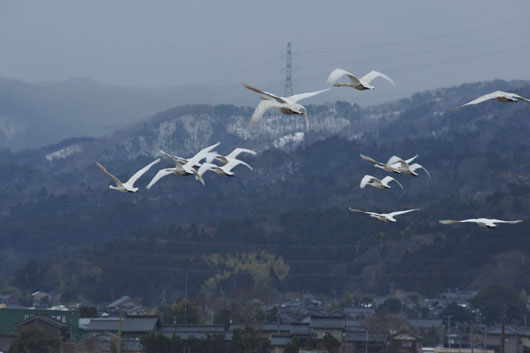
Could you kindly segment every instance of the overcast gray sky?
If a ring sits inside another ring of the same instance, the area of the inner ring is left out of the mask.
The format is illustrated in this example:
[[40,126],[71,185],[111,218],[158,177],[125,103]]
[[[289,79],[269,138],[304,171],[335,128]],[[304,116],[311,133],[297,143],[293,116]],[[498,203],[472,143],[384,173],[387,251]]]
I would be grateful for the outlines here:
[[[0,76],[14,78],[32,82],[65,80],[74,76],[86,77],[106,84],[148,87],[175,86],[190,84],[226,86],[228,90],[241,90],[241,94],[253,95],[241,88],[238,81],[243,80],[264,89],[283,94],[286,42],[293,42],[294,92],[321,89],[329,72],[336,66],[361,75],[373,69],[387,73],[398,83],[395,88],[383,81],[374,81],[377,89],[363,96],[363,102],[373,103],[406,96],[418,90],[495,78],[510,79],[530,79],[530,0],[446,0],[440,1],[418,0],[337,1],[307,0],[290,1],[286,0],[252,1],[248,0],[170,1],[120,0],[0,0]],[[336,98],[352,94],[343,90]]]

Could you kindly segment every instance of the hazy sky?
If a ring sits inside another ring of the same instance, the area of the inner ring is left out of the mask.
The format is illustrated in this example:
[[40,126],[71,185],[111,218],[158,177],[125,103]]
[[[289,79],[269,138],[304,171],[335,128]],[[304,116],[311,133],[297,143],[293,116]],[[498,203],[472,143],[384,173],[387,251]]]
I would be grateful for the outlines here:
[[277,0],[261,1],[239,0],[184,1],[108,0],[0,0],[0,76],[15,78],[31,82],[65,80],[74,76],[86,77],[107,84],[148,87],[175,86],[190,84],[227,86],[229,90],[242,90],[238,81],[242,80],[283,95],[286,42],[293,42],[294,92],[321,89],[327,76],[336,66],[361,75],[373,69],[387,73],[398,83],[395,88],[383,81],[375,81],[376,91],[363,95],[369,103],[406,96],[418,90],[494,78],[513,79],[530,79],[530,0],[442,0],[387,0],[367,1]]

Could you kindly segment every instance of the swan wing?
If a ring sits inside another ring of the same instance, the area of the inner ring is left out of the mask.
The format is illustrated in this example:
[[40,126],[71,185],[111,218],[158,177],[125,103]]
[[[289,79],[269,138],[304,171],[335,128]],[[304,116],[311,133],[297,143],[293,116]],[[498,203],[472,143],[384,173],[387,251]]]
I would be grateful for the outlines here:
[[96,162],[96,164],[105,175],[106,175],[115,182],[117,186],[123,186],[122,182],[116,177],[107,171],[105,167],[103,167],[100,163]]
[[525,102],[530,103],[530,100],[521,96],[517,94],[512,94],[513,96],[519,100],[521,100]]
[[214,148],[218,147],[218,146],[222,143],[218,142],[216,144],[206,147],[201,150],[191,158],[187,160],[189,161],[184,165],[186,166],[184,169],[188,168],[191,169],[203,159],[208,157],[208,156]]
[[352,83],[356,84],[360,84],[359,80],[351,73],[345,70],[338,68],[337,68],[332,71],[328,77],[327,82],[328,85],[332,85],[338,81],[342,76],[348,76],[352,82]]
[[154,165],[160,162],[160,157],[152,162],[135,173],[125,184],[129,185],[132,188],[135,182],[144,174]]
[[168,175],[175,173],[176,169],[177,168],[166,168],[158,171],[157,173],[152,179],[146,187],[148,190],[156,183],[162,178]]
[[270,97],[280,103],[288,103],[283,99],[285,98],[276,95],[272,93],[261,90],[245,83],[241,81],[241,84],[248,89],[267,96]]
[[261,119],[265,112],[271,108],[277,107],[281,104],[277,103],[279,102],[267,100],[262,100],[258,105],[253,113],[253,114],[251,118],[250,123],[251,126],[257,124]]
[[454,224],[459,223],[462,221],[454,220],[439,220],[439,223],[448,225],[449,224]]
[[395,82],[388,76],[380,72],[376,71],[372,71],[370,72],[361,78],[361,80],[365,81],[366,83],[370,84],[370,82],[376,78],[380,77],[386,80],[395,86]]
[[478,219],[468,219],[458,221],[461,223],[470,223],[483,224],[487,223],[487,220],[482,218]]
[[381,181],[383,185],[388,185],[389,182],[394,181],[403,189],[404,189],[402,185],[399,181],[394,178],[390,176],[385,176]]
[[428,170],[421,165],[417,163],[415,163],[409,166],[410,170],[414,172],[417,169],[423,169],[429,177],[430,179],[431,177],[431,176]]
[[226,164],[222,167],[221,168],[227,172],[239,165],[242,164],[248,167],[248,168],[252,170],[252,167],[245,162],[241,160],[237,159],[232,159]]
[[513,224],[517,224],[523,222],[523,220],[517,219],[519,220],[509,221],[494,219],[489,220],[494,223],[502,223]]
[[329,90],[329,88],[327,88],[322,90],[311,92],[303,93],[294,95],[286,98],[287,99],[292,102],[295,103],[303,99],[304,99],[320,94]]
[[366,188],[365,187],[371,180],[376,179],[376,178],[370,175],[365,175],[362,179],[360,183],[360,188],[362,189]]
[[391,156],[388,160],[386,164],[391,166],[392,165],[396,164],[397,163],[398,163],[403,160],[403,159],[395,155]]
[[376,161],[372,158],[361,153],[360,155],[361,159],[362,159],[369,162],[373,164],[382,165],[384,164],[381,163]]
[[211,171],[218,167],[217,165],[207,162],[205,162],[200,166],[198,170],[193,170],[196,179],[200,181],[204,186],[205,184],[203,177],[202,177],[204,173],[208,172],[206,171]]
[[503,97],[510,99],[512,99],[511,95],[505,92],[501,91],[496,91],[491,93],[483,95],[469,102],[459,106],[454,109],[459,109],[465,106],[470,105],[481,103],[488,100]]
[[369,214],[374,214],[374,212],[370,212],[357,209],[354,209],[350,207],[347,208],[352,212],[362,213]]
[[420,209],[408,209],[410,210],[398,211],[397,211],[386,214],[389,218],[393,218],[395,216],[408,213],[411,212],[419,210]]
[[224,157],[229,160],[235,158],[241,153],[248,153],[254,155],[258,154],[254,151],[249,149],[241,148],[235,148],[231,153]]
[[419,155],[417,153],[416,155],[406,160],[404,160],[408,163],[410,163],[416,159]]

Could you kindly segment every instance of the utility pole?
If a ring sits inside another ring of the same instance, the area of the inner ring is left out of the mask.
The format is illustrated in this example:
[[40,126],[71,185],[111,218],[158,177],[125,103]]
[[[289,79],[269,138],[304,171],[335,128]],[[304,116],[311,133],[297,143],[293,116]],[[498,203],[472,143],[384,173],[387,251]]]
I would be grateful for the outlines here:
[[121,353],[121,343],[122,325],[122,309],[119,309],[119,315],[118,332],[118,342],[117,353]]
[[442,347],[444,347],[444,328],[443,323],[440,327],[440,342]]
[[472,322],[471,327],[471,337],[470,341],[471,353],[474,353],[474,322]]
[[448,347],[451,348],[451,336],[450,338],[451,332],[451,328],[450,321],[452,317],[452,315],[447,315],[448,325],[447,335],[448,339]]
[[73,341],[73,324],[74,320],[73,316],[74,314],[72,310],[70,320],[70,341]]
[[365,353],[368,353],[368,331],[365,327]]
[[501,324],[501,340],[500,353],[505,353],[505,306],[503,302],[502,305]]
[[285,80],[285,86],[284,95],[285,97],[292,96],[293,94],[292,79],[292,43],[288,41],[287,46],[286,62],[285,75],[286,73]]
[[187,325],[187,286],[188,276],[188,272],[186,272],[185,275],[185,291],[184,308],[184,317],[185,325]]
[[457,327],[458,336],[459,340],[459,350],[460,352],[462,347],[461,344],[461,333],[462,335],[461,326],[462,328],[461,324],[458,324]]
[[483,345],[484,349],[487,349],[487,326],[488,325],[484,324],[484,340]]

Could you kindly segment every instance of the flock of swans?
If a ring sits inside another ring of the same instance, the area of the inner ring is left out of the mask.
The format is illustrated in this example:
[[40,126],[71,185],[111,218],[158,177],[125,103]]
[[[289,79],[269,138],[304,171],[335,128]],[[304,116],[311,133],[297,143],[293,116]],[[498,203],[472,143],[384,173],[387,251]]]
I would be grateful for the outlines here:
[[[204,185],[203,174],[209,170],[223,176],[234,176],[232,169],[241,164],[252,170],[251,166],[237,157],[241,152],[256,155],[255,151],[242,148],[235,148],[230,154],[223,156],[212,150],[221,144],[217,143],[201,150],[192,157],[187,159],[169,154],[161,150],[161,154],[167,157],[173,162],[174,166],[159,170],[146,187],[148,190],[161,179],[169,175],[184,176],[194,175],[196,179]],[[309,121],[306,108],[297,102],[328,91],[331,87],[316,91],[298,94],[287,97],[282,97],[241,82],[244,87],[260,94],[261,101],[255,109],[251,117],[250,125],[256,125],[268,110],[273,108],[287,115],[304,115],[306,130],[309,130]],[[372,71],[359,78],[353,74],[337,67],[329,75],[326,81],[328,86],[353,88],[360,91],[376,89],[371,83],[375,78],[381,78],[394,85],[396,84],[390,77],[377,71]],[[386,163],[379,162],[368,156],[360,153],[362,159],[389,173],[404,174],[419,176],[417,170],[421,169],[431,178],[430,172],[419,163],[411,163],[419,156],[417,155],[405,160],[397,156],[390,157]],[[96,163],[103,173],[107,175],[117,186],[110,185],[108,189],[117,190],[124,193],[131,193],[138,192],[140,188],[134,187],[134,183],[153,166],[161,161],[160,157],[138,171],[124,183],[105,169],[100,163]],[[466,106],[477,104],[493,99],[503,102],[515,102],[522,101],[530,104],[530,100],[517,94],[500,91],[496,91],[481,96],[454,109],[459,109]],[[370,186],[380,189],[391,189],[390,182],[395,182],[403,189],[402,185],[395,177],[387,176],[381,179],[370,175],[365,175],[360,182],[360,189]],[[523,220],[507,221],[495,219],[478,218],[476,219],[454,220],[440,220],[440,224],[475,223],[482,227],[493,228],[499,223],[516,224]],[[367,214],[384,222],[396,222],[395,216],[412,212],[420,209],[412,209],[387,213],[379,213],[350,208],[349,211]],[[348,78],[350,82],[338,82],[344,75]],[[215,161],[220,162],[220,165],[212,163]]]
[[[220,145],[220,141],[201,150],[192,157],[187,159],[181,157],[175,156],[161,150],[160,153],[166,156],[174,163],[174,167],[165,168],[159,170],[146,187],[148,190],[161,179],[172,174],[178,176],[189,176],[194,175],[196,179],[205,185],[203,177],[204,173],[208,171],[212,171],[220,175],[233,177],[235,175],[232,169],[241,164],[252,170],[252,166],[243,161],[236,158],[240,153],[246,153],[256,155],[255,151],[243,148],[236,148],[229,154],[224,156],[212,150]],[[158,163],[162,159],[158,158],[135,173],[127,182],[123,183],[115,176],[108,172],[100,163],[96,163],[103,173],[107,175],[116,185],[109,185],[109,189],[117,190],[124,193],[134,193],[139,191],[139,188],[134,187],[134,183],[154,165]],[[211,163],[217,161],[223,165],[218,165]],[[205,163],[201,163],[204,159]]]

